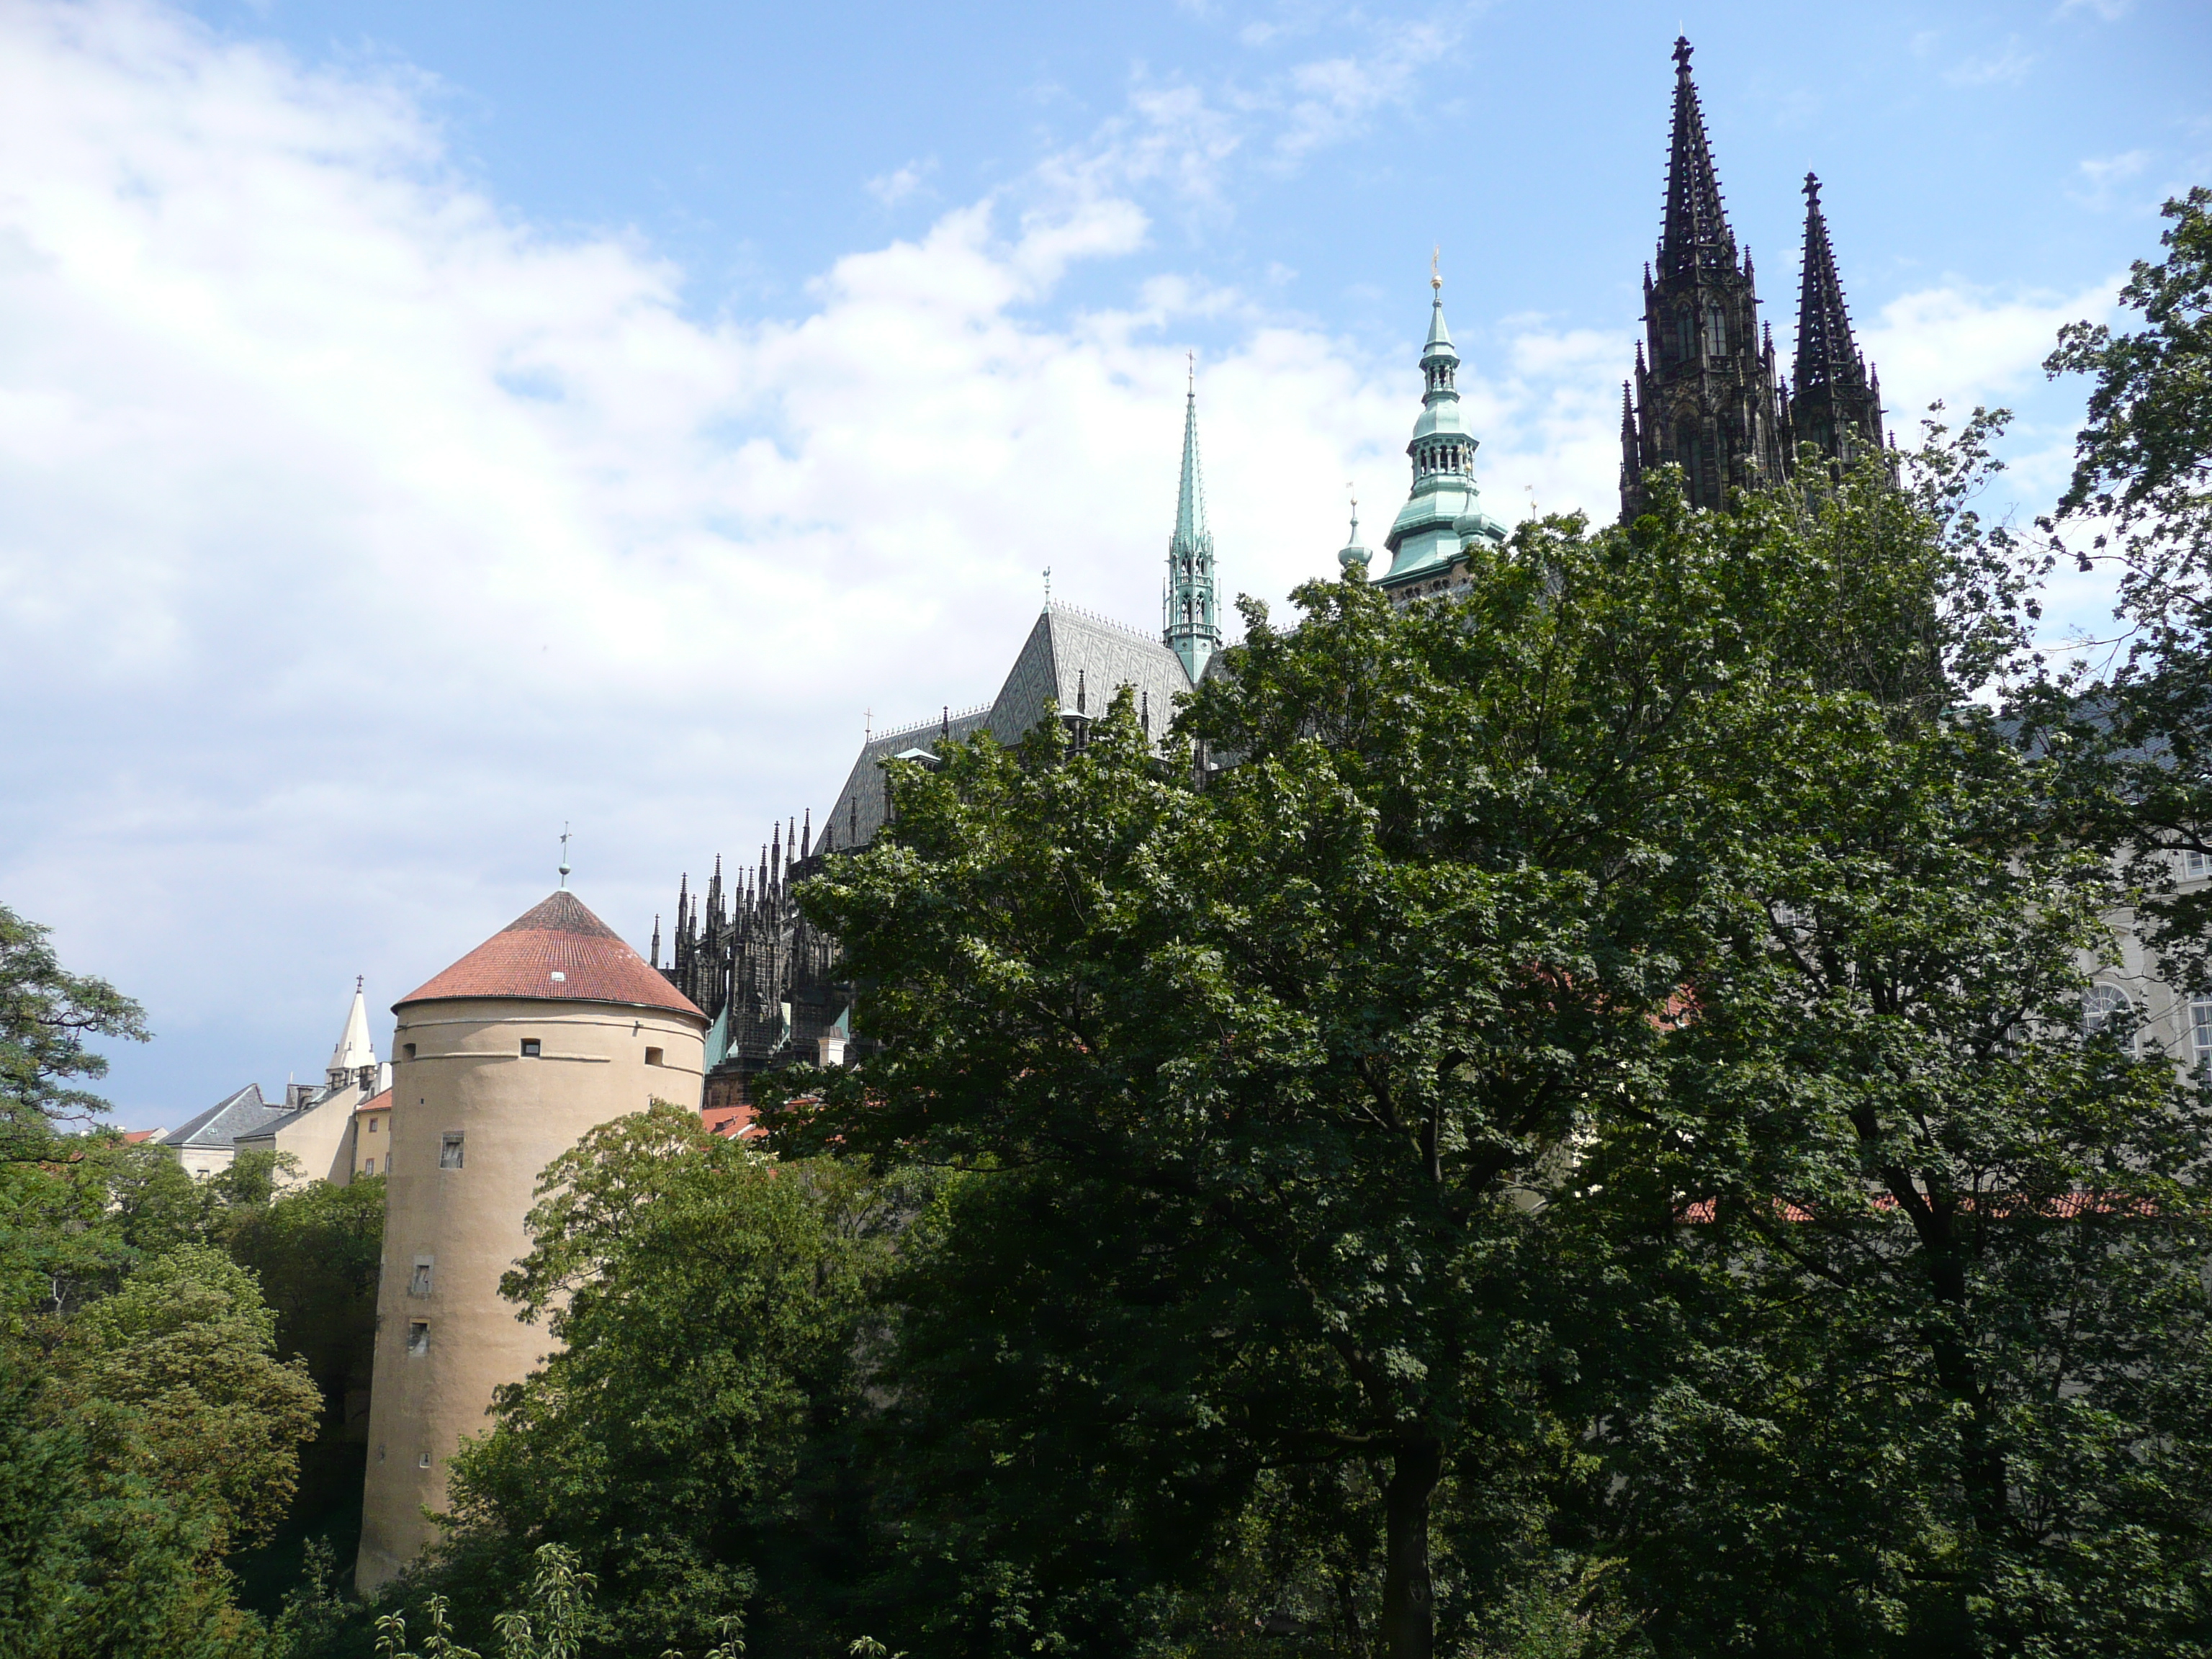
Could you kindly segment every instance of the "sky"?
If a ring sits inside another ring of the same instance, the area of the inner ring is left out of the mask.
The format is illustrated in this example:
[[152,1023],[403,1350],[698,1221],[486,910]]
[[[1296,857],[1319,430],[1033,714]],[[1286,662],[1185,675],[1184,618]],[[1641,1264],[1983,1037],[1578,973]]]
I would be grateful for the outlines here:
[[[1774,5],[1131,3],[1114,7],[477,3],[0,0],[0,902],[49,927],[64,962],[141,1000],[156,1037],[112,1051],[117,1123],[173,1127],[246,1083],[318,1079],[361,975],[386,1043],[389,1006],[550,890],[567,824],[580,896],[641,950],[682,874],[752,859],[773,823],[830,802],[864,732],[992,697],[1044,593],[1152,627],[1174,503],[1187,365],[1194,360],[1209,507],[1224,583],[1277,608],[1343,544],[1348,485],[1374,538],[1403,498],[1434,250],[1492,513],[1615,508],[1619,406],[1662,204],[1674,34],[1687,32],[1729,210],[1788,353],[1807,170],[1817,171],[1853,317],[1905,441],[1929,402],[2016,410],[1990,512],[2029,520],[2062,489],[2082,392],[2039,372],[2062,322],[2107,317],[2131,259],[2155,254],[2160,201],[2212,176],[2212,14],[2150,0]],[[2102,598],[2071,578],[2053,594],[2053,627],[2096,632]]]

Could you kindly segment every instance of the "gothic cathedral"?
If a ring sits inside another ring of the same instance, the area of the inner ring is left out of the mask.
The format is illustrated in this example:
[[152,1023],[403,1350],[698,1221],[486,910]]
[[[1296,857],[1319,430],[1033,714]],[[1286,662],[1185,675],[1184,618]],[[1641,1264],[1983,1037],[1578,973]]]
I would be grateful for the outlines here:
[[1673,124],[1663,226],[1655,263],[1644,270],[1644,335],[1638,344],[1632,382],[1624,382],[1620,489],[1624,522],[1649,507],[1647,476],[1663,464],[1679,466],[1691,502],[1717,510],[1733,492],[1781,481],[1796,469],[1799,445],[1810,445],[1832,465],[1849,467],[1864,456],[1886,454],[1879,382],[1856,349],[1821,206],[1818,179],[1809,173],[1796,348],[1792,382],[1780,379],[1771,334],[1759,319],[1753,261],[1747,251],[1740,254],[1728,218],[1690,65],[1691,45],[1678,38]]
[[[703,894],[680,883],[667,961],[656,917],[650,962],[714,1021],[705,1040],[705,1109],[717,1127],[735,1128],[748,1114],[752,1079],[793,1061],[846,1063],[867,1046],[853,1027],[851,988],[838,979],[836,945],[800,915],[793,890],[834,853],[866,845],[888,817],[884,761],[935,764],[934,744],[987,732],[1010,745],[1051,712],[1078,741],[1120,689],[1128,688],[1147,728],[1164,734],[1177,696],[1221,667],[1215,564],[1200,477],[1194,386],[1188,390],[1180,480],[1158,635],[1047,600],[994,702],[898,731],[870,734],[817,835],[811,817],[775,828],[754,868],[726,882],[719,857]],[[1753,263],[1731,231],[1690,66],[1691,46],[1678,39],[1665,216],[1656,260],[1644,272],[1644,328],[1623,394],[1620,501],[1624,522],[1648,509],[1654,470],[1675,465],[1692,504],[1719,510],[1735,492],[1792,477],[1805,446],[1833,468],[1887,455],[1878,381],[1856,349],[1814,177],[1808,175],[1798,328],[1792,379],[1782,379],[1771,334],[1759,318]],[[1507,528],[1481,508],[1473,463],[1480,443],[1466,422],[1455,382],[1460,361],[1443,318],[1440,277],[1432,276],[1431,315],[1420,359],[1424,399],[1408,447],[1410,493],[1383,543],[1389,561],[1375,581],[1402,604],[1463,586],[1468,546],[1504,543]],[[1365,574],[1371,555],[1360,539],[1355,510],[1350,542],[1337,556],[1348,573]]]

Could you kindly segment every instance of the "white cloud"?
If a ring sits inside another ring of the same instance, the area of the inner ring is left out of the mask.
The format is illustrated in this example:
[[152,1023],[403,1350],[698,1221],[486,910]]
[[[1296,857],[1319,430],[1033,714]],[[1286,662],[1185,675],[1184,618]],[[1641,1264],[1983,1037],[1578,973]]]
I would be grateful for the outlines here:
[[[578,885],[613,924],[638,938],[675,878],[719,850],[744,860],[769,817],[831,799],[871,708],[878,724],[989,696],[1035,612],[1043,564],[1065,598],[1147,623],[1173,503],[1183,366],[1177,319],[1208,316],[1231,335],[1200,377],[1210,496],[1229,582],[1270,596],[1332,565],[1346,476],[1395,503],[1417,373],[1202,281],[1158,276],[1132,308],[1033,320],[1069,267],[1145,246],[1137,181],[1195,191],[1243,141],[1245,123],[1184,88],[1139,87],[1124,116],[994,198],[945,212],[924,234],[837,260],[793,321],[696,320],[678,304],[679,273],[630,239],[545,235],[459,178],[404,80],[313,70],[141,0],[0,9],[0,690],[13,707],[0,824],[0,898],[59,927],[68,958],[147,998],[172,1056],[218,1045],[225,1078],[309,1067],[356,971],[387,1000],[433,972],[540,895],[564,819],[578,829]],[[1543,391],[1517,385],[1510,398],[1550,419]]]
[[2078,12],[2091,13],[2103,22],[2114,22],[2128,14],[2132,9],[2132,0],[2063,0],[2055,15],[2061,17]]
[[1400,21],[1384,30],[1378,48],[1368,55],[1346,54],[1299,64],[1290,70],[1281,89],[1270,94],[1266,101],[1280,104],[1286,118],[1273,143],[1277,156],[1292,162],[1359,131],[1369,116],[1380,107],[1401,103],[1413,89],[1423,68],[1437,61],[1458,43],[1459,31],[1436,22],[1412,23]]
[[1859,329],[1859,344],[1881,375],[1885,400],[1902,438],[1909,437],[1920,411],[1939,397],[1960,413],[1977,402],[1997,402],[2038,384],[2060,327],[2077,319],[2102,319],[2109,315],[2122,278],[2113,277],[2072,295],[2003,294],[1955,281],[1905,294],[1883,306],[1875,323]]
[[927,177],[936,170],[937,163],[933,157],[909,161],[895,169],[866,180],[864,187],[885,207],[894,206],[913,196],[922,188]]
[[2025,49],[2018,35],[2008,36],[2002,47],[1998,51],[1966,58],[1945,73],[1945,80],[1954,85],[1972,87],[2000,84],[2018,84],[2025,80],[2036,58]]
[[2076,166],[2082,187],[2069,192],[2077,200],[2098,210],[2111,206],[2120,185],[2142,173],[2150,158],[2150,153],[2141,149],[2107,157],[2085,159]]

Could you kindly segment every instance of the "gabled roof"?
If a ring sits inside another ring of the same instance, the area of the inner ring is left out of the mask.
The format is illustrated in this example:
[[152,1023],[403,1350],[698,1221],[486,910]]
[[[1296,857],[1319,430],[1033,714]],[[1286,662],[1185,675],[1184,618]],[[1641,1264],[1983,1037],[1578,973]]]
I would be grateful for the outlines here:
[[884,823],[885,799],[881,762],[918,748],[927,751],[945,737],[963,739],[983,729],[1010,747],[1043,718],[1048,702],[1063,715],[1103,716],[1121,685],[1132,686],[1157,738],[1164,734],[1175,713],[1175,696],[1192,688],[1182,659],[1159,639],[1056,602],[1047,605],[1033,626],[993,704],[873,738],[864,745],[824,826],[838,848],[848,848],[871,841]]
[[393,1089],[388,1088],[361,1102],[356,1108],[356,1115],[374,1111],[390,1109],[392,1104]]
[[264,1102],[257,1084],[250,1084],[174,1130],[161,1136],[157,1144],[170,1146],[220,1147],[232,1146],[240,1136],[252,1134],[287,1114],[284,1108]]
[[603,1003],[659,1009],[693,1017],[705,1024],[705,1015],[566,889],[556,891],[393,1006],[397,1008],[428,1000],[506,998]]

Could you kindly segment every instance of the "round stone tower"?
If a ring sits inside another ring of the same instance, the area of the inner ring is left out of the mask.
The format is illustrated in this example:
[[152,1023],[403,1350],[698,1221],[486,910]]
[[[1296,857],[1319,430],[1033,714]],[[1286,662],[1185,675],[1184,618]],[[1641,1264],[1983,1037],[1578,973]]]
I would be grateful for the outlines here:
[[366,1592],[392,1578],[434,1535],[422,1511],[446,1508],[448,1462],[463,1437],[483,1433],[495,1387],[524,1378],[549,1346],[543,1325],[524,1325],[498,1291],[499,1279],[530,1248],[524,1224],[540,1171],[595,1127],[664,1099],[696,1109],[701,1100],[705,1016],[566,890],[558,891],[395,1006],[394,1078],[367,1480],[356,1583]]

